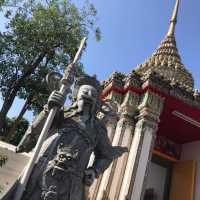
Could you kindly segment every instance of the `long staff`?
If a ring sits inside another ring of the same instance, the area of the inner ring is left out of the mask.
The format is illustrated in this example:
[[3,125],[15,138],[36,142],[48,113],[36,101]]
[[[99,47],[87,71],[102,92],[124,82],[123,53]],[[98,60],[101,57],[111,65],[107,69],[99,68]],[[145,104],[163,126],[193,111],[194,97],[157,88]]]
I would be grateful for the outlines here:
[[[19,184],[16,191],[14,198],[14,200],[19,200],[21,199],[24,192],[30,176],[34,166],[37,158],[41,149],[43,143],[47,136],[49,130],[51,126],[53,120],[58,109],[58,107],[53,107],[50,111],[48,116],[41,133],[38,139],[33,155],[30,159],[26,167],[22,176],[19,181]],[[83,38],[80,44],[80,46],[77,52],[73,61],[70,65],[66,67],[62,80],[62,84],[59,91],[61,93],[64,95],[66,95],[74,80],[75,72],[75,64],[79,58],[80,55],[84,46],[86,39],[87,38]]]

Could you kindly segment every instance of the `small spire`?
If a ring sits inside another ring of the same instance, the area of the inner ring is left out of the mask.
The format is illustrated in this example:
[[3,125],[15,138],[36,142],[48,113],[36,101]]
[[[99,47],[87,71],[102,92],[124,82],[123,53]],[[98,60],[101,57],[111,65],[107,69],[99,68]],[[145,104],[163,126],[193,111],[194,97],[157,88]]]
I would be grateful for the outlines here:
[[178,9],[179,9],[180,0],[176,0],[176,1],[173,12],[170,22],[169,30],[168,31],[167,36],[173,36],[174,35],[175,27],[175,26],[177,22]]

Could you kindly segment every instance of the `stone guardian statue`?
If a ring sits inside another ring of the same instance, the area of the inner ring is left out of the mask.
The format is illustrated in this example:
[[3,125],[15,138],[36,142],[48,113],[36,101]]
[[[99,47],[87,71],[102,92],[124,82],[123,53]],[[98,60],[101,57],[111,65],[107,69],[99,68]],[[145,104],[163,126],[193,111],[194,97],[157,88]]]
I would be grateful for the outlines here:
[[[99,97],[101,90],[100,83],[95,79],[97,78],[86,75],[78,78],[75,83],[73,94],[73,104],[65,111],[62,106],[65,98],[60,92],[54,91],[50,96],[47,104],[42,111],[29,127],[22,140],[17,148],[17,153],[31,151],[34,147],[48,114],[49,110],[55,106],[59,106],[60,108],[56,115],[50,130],[40,152],[40,154],[29,179],[25,193],[23,195],[22,200],[85,200],[85,186],[90,186],[97,177],[106,170],[113,160],[117,158],[127,151],[127,148],[123,147],[113,147],[110,143],[108,138],[106,129],[101,121],[97,117],[98,110],[100,109],[101,101]],[[95,158],[92,166],[88,168],[88,163],[92,153],[94,153]]]

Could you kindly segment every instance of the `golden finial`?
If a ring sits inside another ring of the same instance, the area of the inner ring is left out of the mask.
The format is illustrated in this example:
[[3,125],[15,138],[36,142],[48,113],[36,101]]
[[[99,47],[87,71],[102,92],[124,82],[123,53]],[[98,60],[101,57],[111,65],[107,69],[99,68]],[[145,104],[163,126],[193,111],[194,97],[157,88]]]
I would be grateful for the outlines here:
[[174,35],[175,27],[175,26],[177,22],[178,9],[179,9],[180,0],[176,0],[176,1],[173,12],[170,22],[169,30],[168,31],[167,36],[173,36]]

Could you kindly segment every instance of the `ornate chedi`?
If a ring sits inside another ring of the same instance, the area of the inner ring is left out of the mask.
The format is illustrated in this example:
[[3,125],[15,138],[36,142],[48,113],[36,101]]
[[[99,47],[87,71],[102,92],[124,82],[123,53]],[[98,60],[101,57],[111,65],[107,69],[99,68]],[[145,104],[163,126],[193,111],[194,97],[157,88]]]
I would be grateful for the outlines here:
[[179,1],[176,1],[176,3],[172,17],[170,21],[170,25],[169,30],[166,36],[160,45],[152,55],[150,58],[149,58],[142,64],[137,67],[136,70],[142,76],[151,72],[156,72],[166,80],[169,80],[172,84],[176,84],[177,83],[184,88],[191,91],[193,90],[194,84],[193,78],[191,74],[185,67],[182,63],[176,44],[176,41],[174,33],[175,29],[175,25],[177,21],[177,16],[179,4]]

